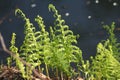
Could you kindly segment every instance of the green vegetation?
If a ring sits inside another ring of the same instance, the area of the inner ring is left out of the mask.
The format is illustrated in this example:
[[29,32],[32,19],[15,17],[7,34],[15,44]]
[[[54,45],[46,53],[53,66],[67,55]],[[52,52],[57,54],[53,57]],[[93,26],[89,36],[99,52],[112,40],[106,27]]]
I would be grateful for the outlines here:
[[95,58],[91,57],[91,61],[88,61],[87,59],[86,64],[83,60],[81,68],[80,69],[82,70],[82,74],[84,74],[84,76],[85,80],[119,80],[120,78],[120,63],[119,58],[118,58],[120,54],[119,51],[119,45],[118,47],[119,43],[117,42],[117,38],[115,36],[114,31],[115,27],[115,23],[114,22],[110,25],[112,26],[105,25],[104,28],[108,30],[109,37],[108,39],[103,41],[99,43],[98,42],[97,48],[97,52],[95,57],[93,57]]
[[109,38],[109,45],[113,46],[112,47],[113,52],[113,56],[120,62],[120,52],[119,54],[120,50],[120,43],[118,43],[117,37],[116,39],[114,32],[115,28],[115,24],[114,21],[111,25],[111,26],[106,25],[102,27],[104,27],[108,32],[109,36],[108,40]]
[[[50,27],[49,31],[46,31],[43,19],[38,15],[35,19],[39,27],[39,28],[38,32],[35,28],[36,28],[25,15],[20,9],[17,9],[15,13],[16,15],[21,17],[25,22],[24,31],[25,37],[23,43],[19,49],[15,45],[16,34],[14,32],[11,40],[11,44],[10,51],[14,53],[18,58],[14,58],[13,56],[9,57],[8,58],[8,66],[11,67],[12,62],[15,61],[16,65],[16,66],[20,71],[25,79],[30,80],[32,79],[32,74],[33,76],[32,70],[37,68],[38,72],[42,73],[51,78],[57,78],[58,80],[62,80],[63,78],[66,80],[70,79],[74,79],[78,76],[79,76],[86,80],[119,80],[120,78],[120,59],[119,46],[120,44],[118,43],[114,33],[115,25],[114,21],[111,26],[105,25],[104,28],[108,31],[109,37],[108,39],[100,42],[97,46],[97,52],[95,57],[91,57],[90,61],[88,60],[84,60],[82,56],[82,52],[80,48],[76,46],[77,42],[78,35],[74,35],[72,31],[70,30],[68,25],[65,24],[65,22],[58,13],[58,12],[55,7],[51,3],[48,8],[49,8],[49,11],[52,11],[54,15],[53,15],[55,19],[54,24],[54,26],[50,26]],[[27,66],[26,66],[21,62],[19,58],[23,59],[25,61],[31,65],[31,67]],[[76,66],[75,70],[71,65],[72,64],[76,65]]]
[[[22,18],[25,22],[25,28],[24,32],[25,36],[23,43],[18,52],[18,48],[17,48],[14,46],[15,42],[15,34],[13,34],[13,37],[12,37],[10,50],[14,53],[15,53],[20,57],[26,61],[26,62],[31,64],[32,68],[39,67],[39,71],[41,72],[45,72],[48,77],[50,72],[54,74],[52,75],[59,78],[59,74],[62,78],[62,75],[66,75],[67,77],[71,77],[74,73],[72,68],[70,64],[73,63],[77,63],[78,61],[76,57],[77,56],[79,55],[79,58],[82,59],[81,50],[75,45],[77,42],[76,38],[78,37],[76,36],[75,36],[71,30],[69,30],[69,26],[65,25],[65,22],[62,18],[61,20],[61,15],[59,15],[57,11],[53,5],[51,3],[49,6],[49,10],[54,12],[55,19],[56,17],[53,28],[51,25],[49,33],[45,29],[44,21],[43,23],[42,17],[38,16],[35,19],[35,20],[38,24],[39,28],[39,32],[38,30],[37,32],[34,26],[30,21],[24,14],[20,9],[17,9],[15,13]],[[16,60],[19,65],[18,66],[19,69],[21,69],[21,71],[24,77],[28,79],[32,74],[32,69],[29,69],[29,67],[26,67],[24,68],[23,64],[22,64],[17,60]],[[41,65],[44,65],[44,67],[41,67]],[[23,65],[23,68],[20,67],[22,67]]]

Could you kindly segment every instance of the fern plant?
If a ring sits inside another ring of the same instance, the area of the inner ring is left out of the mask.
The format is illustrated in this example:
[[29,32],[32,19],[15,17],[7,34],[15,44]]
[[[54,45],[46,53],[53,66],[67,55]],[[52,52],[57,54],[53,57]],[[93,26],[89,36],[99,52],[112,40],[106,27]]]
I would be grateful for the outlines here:
[[109,35],[109,39],[108,37],[109,41],[109,45],[113,46],[112,47],[113,52],[113,56],[120,62],[120,43],[118,43],[118,41],[114,33],[115,27],[115,22],[114,22],[110,25],[112,26],[106,25],[103,26],[107,31]]
[[[17,66],[19,70],[20,69],[21,72],[23,77],[26,78],[26,74],[24,65],[23,64],[20,60],[16,58],[14,58],[11,56],[12,57],[8,57],[8,64],[11,65],[11,63],[14,59],[15,60],[16,64],[16,68]],[[14,33],[13,32],[12,36],[10,49],[14,54],[15,52],[15,55],[19,58],[20,56],[18,52],[18,49],[15,45],[16,34]],[[10,63],[9,64],[9,62],[10,62]]]
[[[69,28],[69,26],[65,25],[65,22],[62,18],[61,20],[61,15],[58,14],[58,12],[55,7],[51,3],[48,8],[49,8],[49,10],[54,12],[54,17],[56,18],[54,22],[54,26],[52,27],[50,27],[50,33],[45,30],[45,26],[42,17],[38,16],[35,19],[35,20],[38,24],[39,28],[39,31],[36,30],[34,25],[30,22],[29,18],[27,18],[23,12],[19,9],[16,10],[15,14],[21,17],[25,22],[24,31],[25,37],[23,43],[18,52],[18,48],[14,46],[15,44],[15,34],[13,34],[13,37],[12,37],[10,50],[18,55],[18,57],[20,57],[26,61],[26,62],[31,64],[32,68],[40,67],[41,73],[43,68],[47,76],[49,76],[50,71],[48,70],[52,69],[54,74],[56,74],[56,77],[60,77],[60,75],[62,79],[64,74],[65,75],[68,77],[72,77],[74,73],[73,69],[71,65],[71,63],[80,63],[78,62],[82,60],[82,53],[80,49],[76,46],[77,42],[76,37],[77,39],[77,36],[73,34],[73,33]],[[18,67],[22,67],[22,69],[21,71],[24,76],[26,76],[27,79],[31,79],[32,71],[33,70],[28,67],[23,65],[22,63],[18,62]],[[41,65],[45,65],[46,66],[41,66]],[[18,61],[17,59],[14,60]]]
[[44,20],[43,22],[42,17],[38,16],[37,15],[37,19],[36,17],[35,20],[38,24],[40,29],[41,30],[35,33],[39,36],[36,37],[37,43],[39,47],[39,49],[40,55],[38,55],[42,58],[38,58],[43,60],[43,62],[41,63],[45,64],[45,68],[47,76],[49,76],[49,71],[48,66],[52,63],[50,61],[51,55],[51,51],[50,50],[51,46],[50,45],[50,41],[49,34],[45,29]]
[[95,57],[95,59],[92,59],[92,63],[91,72],[95,77],[97,80],[107,79],[108,80],[116,80],[120,79],[120,65],[119,60],[118,62],[112,54],[113,54],[112,46],[110,45],[109,44],[109,40],[106,40],[104,44],[100,43],[98,44],[97,49],[97,53]]
[[[40,65],[41,63],[41,61],[39,59],[40,56],[38,55],[40,54],[39,49],[39,45],[37,43],[37,39],[36,38],[38,34],[39,33],[35,32],[35,28],[31,22],[30,24],[30,20],[27,18],[26,17],[23,12],[19,9],[16,10],[16,15],[20,14],[18,15],[21,16],[25,22],[25,28],[24,32],[25,36],[22,46],[20,48],[20,57],[21,57],[27,62],[31,64],[33,68],[34,68]],[[32,69],[29,69],[29,67],[26,67],[26,76],[29,77],[32,75]]]
[[[71,75],[70,69],[71,71],[71,65],[70,67],[71,62],[77,62],[77,58],[76,55],[78,54],[82,54],[80,49],[75,45],[77,42],[76,38],[77,38],[69,28],[69,26],[67,25],[65,25],[65,21],[61,18],[61,15],[59,15],[57,9],[56,11],[55,5],[54,7],[51,3],[49,6],[49,10],[54,12],[54,17],[56,18],[54,22],[54,27],[50,27],[50,32],[51,46],[53,46],[53,58],[51,58],[51,59],[53,63],[53,64],[50,65],[54,67],[55,66],[56,66],[56,70],[57,69],[64,72],[65,73],[67,74],[65,75],[69,75],[67,76]],[[80,56],[81,58],[83,57],[81,56]]]
[[83,59],[81,66],[79,66],[80,69],[82,73],[83,78],[86,80],[119,80],[120,78],[120,69],[119,54],[119,43],[117,42],[117,38],[115,36],[114,31],[115,27],[115,23],[113,22],[111,26],[105,25],[104,28],[108,31],[109,37],[108,39],[103,41],[97,45],[97,52],[95,58],[93,57],[91,57],[91,61],[87,61],[89,60],[85,61]]
[[82,52],[80,48],[76,46],[77,42],[77,35],[74,35],[72,31],[70,30],[68,25],[66,25],[64,20],[62,19],[54,5],[50,4],[49,3],[48,9],[49,7],[49,11],[52,11],[54,15],[53,15],[55,19],[54,24],[54,26],[50,26],[50,32],[46,31],[43,19],[38,15],[35,19],[35,20],[38,24],[39,28],[39,30],[36,30],[35,27],[20,9],[17,9],[15,13],[17,15],[21,17],[25,22],[24,31],[25,37],[23,43],[20,48],[19,50],[15,45],[16,34],[14,32],[12,36],[12,37],[10,50],[14,53],[15,53],[18,58],[20,57],[26,61],[27,63],[31,64],[32,68],[30,68],[24,65],[23,64],[19,59],[11,57],[8,58],[8,64],[9,66],[14,59],[16,61],[16,65],[20,70],[24,78],[27,78],[28,80],[32,79],[32,69],[33,68],[35,68],[39,67],[40,72],[45,72],[46,75],[52,77],[49,73],[53,73],[53,76],[61,79],[65,78],[65,76],[67,77],[66,79],[76,76],[74,69],[71,65],[73,62],[77,67],[78,71],[76,73],[83,77],[86,80],[119,80],[120,78],[120,62],[119,56],[120,58],[119,51],[119,45],[120,45],[117,41],[117,37],[116,39],[115,36],[114,32],[115,26],[114,21],[111,26],[105,25],[104,28],[108,31],[109,37],[108,39],[102,42],[97,45],[97,52],[95,57],[91,57],[91,61],[87,60],[83,60],[82,56]]

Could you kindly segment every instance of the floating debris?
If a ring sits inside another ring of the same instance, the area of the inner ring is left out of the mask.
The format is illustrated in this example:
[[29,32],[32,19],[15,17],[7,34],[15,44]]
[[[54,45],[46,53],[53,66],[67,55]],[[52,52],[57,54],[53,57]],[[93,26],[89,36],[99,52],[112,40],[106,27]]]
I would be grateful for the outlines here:
[[36,4],[31,4],[31,6],[32,8],[36,7]]
[[65,16],[69,16],[70,15],[67,11],[67,13],[65,13]]

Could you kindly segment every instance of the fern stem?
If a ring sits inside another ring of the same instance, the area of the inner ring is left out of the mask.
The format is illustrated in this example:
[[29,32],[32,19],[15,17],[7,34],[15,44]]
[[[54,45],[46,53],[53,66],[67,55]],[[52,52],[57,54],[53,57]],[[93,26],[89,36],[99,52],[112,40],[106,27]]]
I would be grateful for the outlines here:
[[38,66],[38,72],[41,73],[42,71],[40,66]]
[[26,67],[26,76],[28,80],[28,67]]
[[45,66],[46,70],[46,74],[49,78],[49,73],[48,68],[46,63]]
[[58,72],[58,68],[56,68],[56,78],[59,80]]
[[63,72],[61,70],[61,80],[63,80]]

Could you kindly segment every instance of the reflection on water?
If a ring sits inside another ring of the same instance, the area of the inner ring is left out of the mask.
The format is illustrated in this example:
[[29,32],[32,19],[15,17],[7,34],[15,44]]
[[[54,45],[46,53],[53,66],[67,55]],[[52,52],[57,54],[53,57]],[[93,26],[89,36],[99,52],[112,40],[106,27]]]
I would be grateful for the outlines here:
[[[49,28],[50,25],[53,25],[53,21],[52,12],[51,14],[48,10],[48,4],[52,3],[53,4],[54,4],[59,11],[62,16],[65,20],[66,22],[74,32],[76,34],[80,34],[80,38],[78,42],[78,46],[83,50],[83,54],[86,59],[91,55],[94,55],[95,53],[96,46],[100,40],[101,41],[102,39],[106,39],[106,32],[102,29],[102,25],[105,24],[111,24],[112,21],[115,21],[117,25],[116,31],[117,29],[118,31],[116,32],[119,32],[120,14],[120,1],[118,0],[57,0],[28,0],[30,1],[24,0],[18,0],[15,2],[14,2],[15,0],[13,2],[9,0],[1,0],[0,5],[0,10],[3,10],[1,11],[0,12],[0,18],[2,17],[6,17],[2,14],[7,14],[11,9],[14,10],[13,6],[17,6],[19,8],[23,10],[28,17],[30,17],[31,21],[34,22],[33,19],[37,14],[41,15],[43,18],[45,22],[47,28]],[[0,31],[4,37],[6,42],[7,46],[9,46],[10,37],[12,32],[18,33],[17,34],[17,45],[18,47],[21,43],[23,39],[23,29],[24,24],[23,21],[14,16],[14,12],[13,12],[5,18],[4,23],[3,21],[0,25]],[[12,7],[11,5],[12,3]]]

